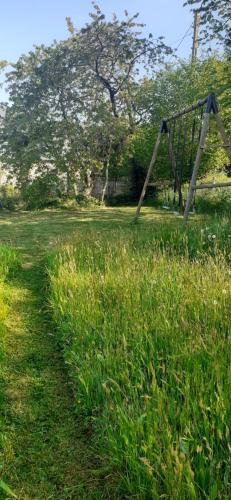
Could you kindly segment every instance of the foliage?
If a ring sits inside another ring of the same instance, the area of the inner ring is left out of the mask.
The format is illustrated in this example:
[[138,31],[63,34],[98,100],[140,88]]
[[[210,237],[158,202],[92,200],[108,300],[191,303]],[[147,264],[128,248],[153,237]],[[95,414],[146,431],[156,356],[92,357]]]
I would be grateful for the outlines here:
[[132,103],[129,100],[129,90],[134,81],[134,76],[140,73],[141,65],[153,68],[163,59],[163,53],[171,53],[171,50],[164,44],[162,36],[155,41],[150,33],[148,38],[141,36],[144,25],[136,22],[139,14],[130,17],[126,10],[124,19],[120,22],[115,13],[111,22],[106,22],[105,16],[97,4],[93,3],[94,11],[90,13],[91,23],[87,23],[85,27],[73,34],[73,29],[71,29],[72,36],[70,42],[76,57],[76,66],[79,70],[79,64],[83,65],[87,80],[93,83],[98,82],[101,88],[101,91],[105,92],[110,101],[113,114],[116,118],[122,110],[118,109],[122,106],[127,105],[127,112],[132,112],[131,107]]
[[0,187],[0,208],[3,208],[9,210],[15,210],[20,204],[20,194],[18,190],[11,184],[2,184]]
[[52,207],[58,206],[59,202],[60,193],[58,189],[58,180],[53,175],[47,174],[36,178],[23,189],[22,194],[23,199],[26,204],[26,208],[30,210],[39,209],[51,206]]
[[41,176],[49,168],[54,177],[66,175],[67,194],[72,194],[79,177],[84,181],[86,172],[96,169],[109,169],[112,155],[118,153],[125,138],[134,128],[139,121],[139,105],[136,106],[137,78],[140,69],[148,67],[152,69],[163,60],[163,56],[171,52],[160,37],[156,41],[150,34],[147,38],[142,33],[143,25],[137,22],[138,14],[131,17],[126,13],[125,19],[120,21],[115,15],[111,21],[106,20],[104,14],[95,3],[89,22],[81,29],[76,31],[71,19],[67,18],[70,37],[62,42],[56,42],[48,48],[43,45],[35,47],[29,54],[21,56],[6,79],[10,94],[10,104],[7,108],[0,135],[1,154],[5,167],[16,176],[20,186],[25,186],[33,177],[34,167]]
[[[215,214],[230,216],[231,212],[231,208],[230,187],[222,187],[222,188],[198,190],[194,199],[193,208],[194,212],[198,214],[208,214],[212,216],[217,215]],[[172,188],[167,187],[166,189],[159,189],[151,199],[153,205],[163,207],[167,209],[175,211],[179,209],[174,198],[174,193]],[[221,182],[229,182],[230,179],[225,172],[219,171],[214,171],[199,180],[202,184],[206,183]],[[186,202],[188,190],[188,184],[184,184],[182,188],[184,204]]]
[[17,497],[7,484],[2,480],[0,480],[0,488],[3,492],[7,494],[8,497],[12,497],[17,498]]
[[101,206],[101,202],[95,198],[90,196],[87,196],[83,194],[78,194],[75,199],[78,206],[82,207],[83,208],[92,208]]
[[6,60],[0,60],[0,70],[4,69],[7,65],[8,64]]
[[96,452],[108,460],[108,474],[116,473],[119,484],[115,485],[119,496],[139,495],[143,498],[158,498],[162,496],[174,498],[216,497],[226,498],[229,490],[229,453],[228,449],[230,394],[227,372],[230,366],[230,283],[231,227],[228,219],[206,224],[197,223],[186,231],[182,228],[174,231],[172,225],[141,226],[115,231],[79,233],[50,257],[49,268],[51,293],[50,300],[61,346],[75,389],[75,406],[79,415],[84,415],[95,432]]
[[[231,138],[230,111],[230,100],[231,94],[230,89],[231,67],[230,62],[213,56],[197,62],[192,69],[191,63],[184,61],[180,61],[176,64],[166,65],[165,69],[156,75],[154,80],[144,79],[140,86],[140,95],[145,97],[145,108],[149,110],[146,122],[139,127],[127,141],[123,151],[122,168],[135,162],[147,169],[151,158],[161,119],[189,106],[193,103],[212,92],[216,92],[221,114],[228,134]],[[190,160],[191,140],[193,120],[196,119],[196,132],[192,158],[194,161],[199,139],[199,132],[202,121],[199,112],[186,115],[184,119],[176,121],[175,146],[174,151],[177,156],[177,141],[180,133],[180,141],[179,156],[182,157],[183,142],[185,141],[185,152],[183,162],[183,180],[186,181],[191,177]],[[225,153],[222,148],[205,152],[199,174],[203,176],[206,172],[213,171],[225,165],[228,161]],[[162,141],[155,169],[155,179],[171,181],[172,176],[172,169],[168,158],[167,147],[167,142]],[[211,116],[207,145],[214,143],[222,144],[218,134],[215,122]]]
[[214,40],[214,37],[224,44],[229,50],[231,47],[231,9],[230,0],[186,0],[185,5],[194,5],[196,9],[201,13],[201,22],[204,28],[203,27],[202,35],[205,41],[210,40]]

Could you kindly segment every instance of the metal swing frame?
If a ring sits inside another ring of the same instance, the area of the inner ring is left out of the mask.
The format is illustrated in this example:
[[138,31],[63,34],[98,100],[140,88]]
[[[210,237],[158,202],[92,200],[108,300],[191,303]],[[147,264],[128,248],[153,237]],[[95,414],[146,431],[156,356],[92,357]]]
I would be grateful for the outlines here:
[[135,221],[137,221],[139,216],[151,175],[158,156],[158,152],[162,137],[167,135],[168,139],[169,155],[175,175],[176,182],[179,183],[176,160],[174,154],[169,125],[172,121],[206,105],[206,108],[203,117],[202,127],[201,127],[199,144],[194,164],[184,212],[184,222],[187,223],[195,191],[198,189],[206,189],[231,186],[231,182],[200,184],[196,185],[200,165],[205,148],[205,143],[209,125],[210,115],[213,114],[215,118],[218,130],[220,134],[222,141],[221,147],[223,147],[231,163],[231,146],[225,129],[224,124],[219,112],[215,94],[211,92],[208,96],[189,107],[167,118],[162,120],[150,163],[135,215]]

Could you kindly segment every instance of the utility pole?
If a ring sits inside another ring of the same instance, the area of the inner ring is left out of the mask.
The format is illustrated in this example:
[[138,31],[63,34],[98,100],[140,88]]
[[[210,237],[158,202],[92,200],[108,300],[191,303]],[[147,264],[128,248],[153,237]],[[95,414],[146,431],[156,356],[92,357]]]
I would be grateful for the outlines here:
[[199,12],[195,10],[194,15],[194,28],[193,37],[192,56],[192,64],[196,62],[198,46],[199,46],[199,37],[200,21],[201,17]]

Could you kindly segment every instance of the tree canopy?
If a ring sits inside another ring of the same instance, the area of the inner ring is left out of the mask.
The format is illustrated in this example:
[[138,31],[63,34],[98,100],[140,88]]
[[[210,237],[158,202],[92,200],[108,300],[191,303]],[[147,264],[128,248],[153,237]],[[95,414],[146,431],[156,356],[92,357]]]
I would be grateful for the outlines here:
[[[139,72],[148,68],[151,72],[163,61],[164,55],[171,53],[171,49],[165,45],[161,37],[155,40],[151,34],[145,38],[142,32],[144,26],[137,21],[138,15],[130,16],[125,11],[125,18],[121,21],[115,16],[108,22],[98,6],[93,3],[93,11],[90,15],[90,21],[81,30],[76,30],[70,18],[66,18],[70,35],[68,39],[49,46],[37,46],[28,55],[23,55],[13,67],[7,77],[10,99],[3,130],[1,132],[1,148],[3,161],[11,166],[21,185],[28,182],[28,176],[33,168],[38,172],[44,171],[45,165],[49,165],[55,175],[66,174],[68,186],[73,180],[77,172],[83,173],[93,165],[101,167],[107,163],[108,153],[106,145],[111,144],[110,151],[119,149],[127,133],[131,133],[141,119],[143,110],[137,99]],[[119,120],[117,125],[114,120]]]
[[231,4],[230,0],[187,0],[184,5],[191,5],[196,7],[194,8],[201,13],[201,23],[203,27],[202,33],[203,41],[214,40],[214,37],[221,42],[224,43],[225,47],[229,50],[231,49]]

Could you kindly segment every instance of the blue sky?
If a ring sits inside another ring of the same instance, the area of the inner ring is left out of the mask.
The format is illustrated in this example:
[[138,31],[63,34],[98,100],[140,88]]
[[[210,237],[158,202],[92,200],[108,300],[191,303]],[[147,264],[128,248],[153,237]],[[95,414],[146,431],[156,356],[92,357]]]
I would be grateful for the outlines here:
[[[86,22],[91,6],[91,0],[6,0],[1,2],[0,31],[0,60],[5,59],[14,63],[22,53],[26,53],[32,48],[33,44],[50,43],[54,40],[64,39],[67,35],[65,17],[70,15],[76,27],[80,27]],[[121,16],[125,9],[130,13],[140,12],[140,20],[147,25],[146,30],[156,36],[162,35],[173,48],[177,46],[193,20],[193,15],[189,8],[183,8],[183,0],[99,0],[98,3],[108,16],[114,12]],[[179,48],[178,54],[182,57],[189,57],[192,43],[192,35],[191,31]],[[0,89],[0,101],[8,99],[4,89]]]

